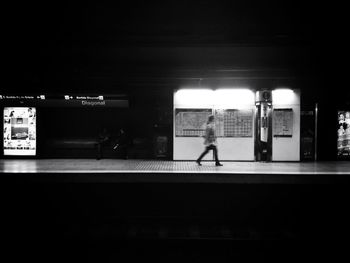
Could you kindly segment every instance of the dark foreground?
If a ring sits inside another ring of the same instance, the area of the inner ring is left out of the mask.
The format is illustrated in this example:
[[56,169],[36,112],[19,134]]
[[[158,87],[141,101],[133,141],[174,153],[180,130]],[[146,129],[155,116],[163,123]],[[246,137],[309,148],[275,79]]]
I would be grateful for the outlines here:
[[[346,257],[350,230],[348,210],[349,196],[347,174],[345,170],[343,176],[327,173],[320,182],[319,177],[308,178],[304,183],[291,183],[290,178],[284,181],[282,175],[275,175],[273,180],[264,180],[263,184],[257,181],[224,183],[206,181],[176,182],[172,180],[168,183],[156,180],[135,182],[118,180],[107,180],[112,174],[102,180],[84,180],[84,177],[98,177],[98,174],[43,173],[39,174],[30,172],[13,173],[3,172],[1,186],[3,241],[2,247],[10,262],[32,261],[38,262],[121,262],[150,260],[156,262],[315,262],[321,259],[334,262],[343,261]],[[146,178],[155,177],[155,173],[137,174]],[[196,176],[194,173],[181,176]],[[128,176],[120,172],[117,176]],[[66,178],[77,178],[73,181]],[[257,172],[255,176],[263,176]]]

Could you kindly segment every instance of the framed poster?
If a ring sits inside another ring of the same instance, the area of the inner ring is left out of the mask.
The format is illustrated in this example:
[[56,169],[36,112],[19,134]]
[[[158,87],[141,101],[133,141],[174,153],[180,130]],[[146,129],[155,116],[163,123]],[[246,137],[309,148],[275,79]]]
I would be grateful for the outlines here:
[[25,156],[31,156],[36,155],[36,108],[32,107],[5,107],[3,113],[3,143],[4,155]]
[[208,118],[212,113],[212,109],[175,109],[175,137],[200,137],[204,136],[207,122]]
[[344,156],[350,156],[350,111],[338,111],[338,116],[337,135],[337,152],[339,157]]
[[292,137],[293,133],[293,109],[274,109],[273,114],[273,136],[276,137]]

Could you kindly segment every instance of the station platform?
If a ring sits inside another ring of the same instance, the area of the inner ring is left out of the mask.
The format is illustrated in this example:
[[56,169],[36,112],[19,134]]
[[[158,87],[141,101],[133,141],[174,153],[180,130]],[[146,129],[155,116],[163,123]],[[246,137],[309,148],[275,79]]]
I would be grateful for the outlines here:
[[71,182],[141,182],[145,183],[150,182],[168,183],[172,182],[187,183],[185,182],[208,183],[290,183],[340,183],[346,181],[350,178],[350,162],[345,161],[311,162],[222,162],[224,166],[216,167],[213,162],[202,162],[202,166],[198,166],[194,161],[173,161],[151,160],[131,160],[109,159],[96,160],[94,159],[2,159],[0,162],[0,173],[4,176],[19,177],[35,179]]

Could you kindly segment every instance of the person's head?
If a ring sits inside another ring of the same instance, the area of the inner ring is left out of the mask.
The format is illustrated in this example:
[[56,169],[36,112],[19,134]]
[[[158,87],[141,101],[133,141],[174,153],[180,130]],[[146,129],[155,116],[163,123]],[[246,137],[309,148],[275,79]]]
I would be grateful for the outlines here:
[[345,114],[341,113],[339,115],[339,121],[343,121],[344,119],[344,115]]
[[117,133],[117,136],[123,136],[121,135],[125,134],[125,130],[122,128],[120,128]]
[[214,115],[210,115],[208,118],[208,123],[210,123],[214,121]]

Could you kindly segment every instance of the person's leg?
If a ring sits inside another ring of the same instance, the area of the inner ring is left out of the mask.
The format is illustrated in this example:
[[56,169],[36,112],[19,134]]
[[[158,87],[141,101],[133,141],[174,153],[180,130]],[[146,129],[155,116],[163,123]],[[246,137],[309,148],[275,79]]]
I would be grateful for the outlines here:
[[213,145],[212,150],[213,150],[215,162],[218,163],[219,162],[218,159],[218,154],[217,147]]
[[97,143],[96,144],[97,153],[95,154],[97,154],[96,158],[97,160],[101,159],[101,143],[99,142]]
[[121,156],[123,159],[127,159],[128,158],[127,153],[127,147],[123,145],[123,146],[120,147],[120,152]]
[[202,159],[209,151],[209,146],[207,146],[204,151],[196,161],[198,164],[198,165],[202,165],[200,163]]
[[108,144],[108,141],[102,141],[104,142],[100,142],[99,145],[100,145],[99,147],[100,157],[101,159],[104,158],[105,147],[106,148]]
[[218,157],[218,151],[216,146],[214,144],[212,148],[213,149],[215,160],[216,167],[217,166],[222,166],[222,165],[219,160]]
[[128,148],[129,147],[125,146],[125,152],[124,159],[128,159]]

